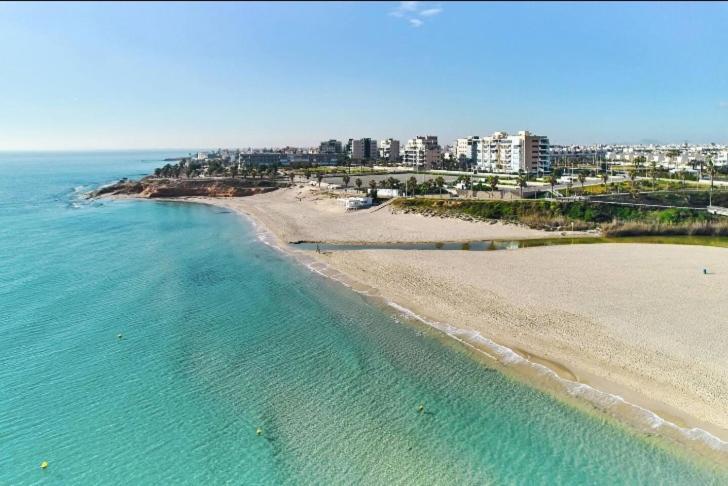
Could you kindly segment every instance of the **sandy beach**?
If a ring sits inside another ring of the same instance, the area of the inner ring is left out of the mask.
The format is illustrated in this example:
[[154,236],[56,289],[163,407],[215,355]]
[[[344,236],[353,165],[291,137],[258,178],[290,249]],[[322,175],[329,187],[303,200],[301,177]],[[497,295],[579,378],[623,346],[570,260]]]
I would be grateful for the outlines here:
[[456,220],[445,220],[413,214],[397,214],[395,218],[388,207],[346,212],[336,197],[308,186],[301,188],[284,189],[254,197],[210,199],[206,198],[186,198],[190,200],[204,201],[246,212],[263,224],[283,242],[306,241],[323,241],[335,243],[368,242],[413,242],[540,238],[558,236],[552,232],[546,232],[509,224],[487,224]]
[[[686,428],[698,427],[728,441],[728,327],[725,318],[728,313],[728,249],[677,245],[603,244],[543,247],[496,252],[367,250],[309,255],[353,281],[375,289],[380,297],[409,309],[426,318],[476,332],[556,371],[561,376],[622,397]],[[554,237],[558,235],[513,225],[430,218],[413,214],[392,214],[389,208],[346,213],[336,200],[308,189],[292,188],[246,198],[215,199],[193,198],[189,200],[218,205],[249,215],[270,230],[282,243],[301,240],[336,242],[445,241]]]

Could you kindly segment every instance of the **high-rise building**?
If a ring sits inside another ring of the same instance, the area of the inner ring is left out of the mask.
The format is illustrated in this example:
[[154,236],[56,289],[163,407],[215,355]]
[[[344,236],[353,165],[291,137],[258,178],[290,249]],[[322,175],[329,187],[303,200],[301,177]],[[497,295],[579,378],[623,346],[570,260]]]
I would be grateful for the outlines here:
[[391,162],[395,162],[399,160],[400,154],[400,142],[391,138],[380,141],[379,150],[379,158]]
[[377,145],[377,141],[370,138],[363,138],[361,139],[350,139],[348,146],[348,155],[353,160],[370,160],[378,158]]
[[423,167],[428,168],[432,167],[438,163],[440,158],[440,145],[439,147],[437,136],[425,135],[427,136],[417,136],[416,138],[408,140],[404,150],[404,154],[403,161],[405,165],[416,167]]
[[343,153],[342,147],[342,143],[337,140],[332,139],[327,141],[321,142],[319,149],[319,153],[324,154],[339,154]]
[[530,173],[545,173],[550,172],[551,166],[549,147],[549,139],[544,136],[533,135],[527,131],[519,131],[518,135],[510,136],[504,132],[495,132],[492,136],[482,137],[477,145],[476,158],[478,169],[490,172],[515,173],[522,171]]

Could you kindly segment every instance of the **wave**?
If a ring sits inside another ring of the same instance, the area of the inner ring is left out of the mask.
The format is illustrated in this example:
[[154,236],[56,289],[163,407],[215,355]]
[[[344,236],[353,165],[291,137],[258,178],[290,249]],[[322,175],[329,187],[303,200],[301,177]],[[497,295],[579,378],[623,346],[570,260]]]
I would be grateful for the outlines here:
[[655,412],[626,400],[621,396],[605,392],[586,384],[564,378],[548,367],[525,358],[510,348],[499,344],[483,336],[477,331],[467,330],[427,319],[394,302],[388,301],[387,304],[405,317],[416,320],[441,331],[460,342],[479,351],[506,366],[520,365],[525,366],[561,386],[564,391],[573,397],[584,400],[604,412],[618,414],[623,417],[625,413],[615,410],[616,407],[625,407],[638,425],[646,426],[650,430],[659,432],[669,436],[671,432],[679,434],[683,439],[700,442],[719,452],[728,453],[728,442],[702,429],[682,427],[661,417]]
[[58,194],[54,199],[60,202],[65,202],[67,208],[74,209],[80,209],[87,206],[92,205],[93,201],[89,197],[95,186],[91,185],[77,185],[66,192]]

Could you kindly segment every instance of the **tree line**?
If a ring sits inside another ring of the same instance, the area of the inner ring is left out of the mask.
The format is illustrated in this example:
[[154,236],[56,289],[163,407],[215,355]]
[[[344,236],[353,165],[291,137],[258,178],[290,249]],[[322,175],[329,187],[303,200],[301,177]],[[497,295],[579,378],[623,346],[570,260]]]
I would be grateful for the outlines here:
[[163,167],[154,169],[154,176],[160,178],[177,178],[184,177],[190,179],[203,176],[212,177],[230,177],[235,178],[239,176],[245,179],[268,178],[274,179],[279,175],[280,171],[278,164],[267,165],[263,164],[251,167],[244,166],[240,167],[236,164],[226,165],[222,161],[214,159],[204,164],[193,160],[183,160],[175,164],[166,163]]

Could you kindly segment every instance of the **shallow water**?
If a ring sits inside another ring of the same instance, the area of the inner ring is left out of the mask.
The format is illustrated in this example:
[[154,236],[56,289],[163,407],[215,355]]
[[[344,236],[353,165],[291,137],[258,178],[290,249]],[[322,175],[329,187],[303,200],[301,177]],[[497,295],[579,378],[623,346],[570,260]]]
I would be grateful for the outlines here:
[[[724,484],[728,478],[660,445],[597,417],[582,413],[473,360],[460,344],[444,342],[439,332],[397,318],[343,287],[319,277],[281,253],[261,243],[251,225],[234,214],[205,206],[141,201],[87,202],[79,196],[85,189],[123,177],[150,172],[166,154],[126,153],[90,154],[0,154],[0,348],[0,484],[220,484],[340,483],[517,484],[550,483],[585,484]],[[47,471],[38,469],[42,460],[50,462]]]

